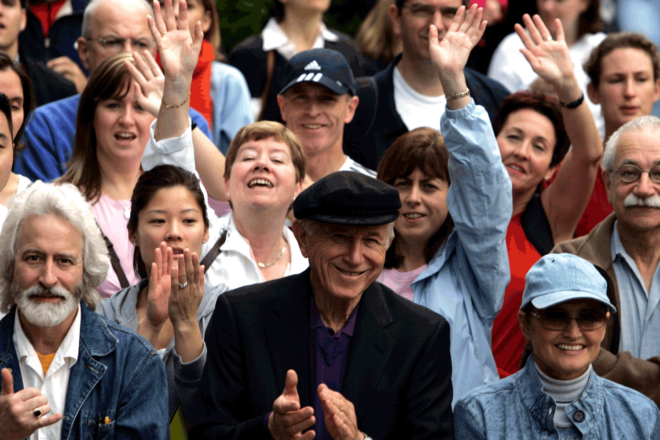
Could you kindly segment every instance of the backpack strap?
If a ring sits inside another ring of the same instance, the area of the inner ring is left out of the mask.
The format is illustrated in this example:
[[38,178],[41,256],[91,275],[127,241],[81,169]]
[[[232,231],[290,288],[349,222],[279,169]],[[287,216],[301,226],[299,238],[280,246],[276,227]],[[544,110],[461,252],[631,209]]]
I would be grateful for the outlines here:
[[546,214],[542,205],[540,195],[536,193],[529,202],[525,210],[520,217],[521,225],[526,237],[542,257],[547,254],[554,248],[554,241],[551,228]]
[[120,260],[115,250],[114,251],[114,246],[110,240],[103,232],[97,222],[97,226],[98,226],[104,240],[110,257],[111,265],[117,276],[121,287],[124,289],[131,286],[121,265]]
[[209,251],[205,257],[200,263],[200,265],[204,265],[205,271],[211,266],[221,251],[221,246],[225,243],[227,235],[226,229],[220,237]]

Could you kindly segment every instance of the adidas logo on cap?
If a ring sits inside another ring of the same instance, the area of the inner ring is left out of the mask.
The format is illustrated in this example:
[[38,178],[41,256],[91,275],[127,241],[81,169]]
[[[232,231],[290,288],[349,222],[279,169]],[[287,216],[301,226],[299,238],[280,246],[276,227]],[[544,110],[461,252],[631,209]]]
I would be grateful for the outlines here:
[[304,70],[321,70],[321,66],[318,64],[316,60],[314,60],[306,66],[305,66]]

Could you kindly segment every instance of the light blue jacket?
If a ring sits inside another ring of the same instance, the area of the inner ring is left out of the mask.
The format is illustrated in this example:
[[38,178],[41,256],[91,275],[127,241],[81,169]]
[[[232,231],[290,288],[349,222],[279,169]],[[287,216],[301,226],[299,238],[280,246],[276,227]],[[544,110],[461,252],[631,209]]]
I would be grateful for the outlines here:
[[249,89],[243,74],[236,68],[227,64],[214,61],[211,68],[211,84],[210,93],[213,104],[212,129],[213,141],[221,152],[226,155],[230,142],[241,128],[254,122],[251,105],[251,97]]
[[499,377],[491,349],[491,332],[493,322],[502,305],[505,291],[510,279],[507,249],[505,239],[512,212],[512,188],[510,178],[503,165],[498,145],[486,111],[472,102],[467,106],[457,111],[447,110],[441,120],[441,131],[450,154],[449,169],[451,183],[447,197],[448,209],[456,227],[425,269],[411,285],[414,295],[414,302],[424,306],[443,316],[450,323],[451,331],[452,380],[454,395],[452,406],[472,388],[497,381]]
[[[483,440],[505,439],[560,440],[553,420],[556,404],[552,397],[543,392],[532,355],[524,369],[500,382],[475,389],[457,403],[454,413],[456,439]],[[580,398],[566,408],[566,412],[581,433],[583,440],[641,440],[650,439],[657,424],[660,412],[654,402],[638,392],[600,377],[592,369],[588,383]]]

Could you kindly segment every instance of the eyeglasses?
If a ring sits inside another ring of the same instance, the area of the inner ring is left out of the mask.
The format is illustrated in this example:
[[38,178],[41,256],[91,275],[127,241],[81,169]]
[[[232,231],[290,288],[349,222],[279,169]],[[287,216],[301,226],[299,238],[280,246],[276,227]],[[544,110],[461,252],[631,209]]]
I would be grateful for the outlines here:
[[404,5],[403,8],[409,9],[412,15],[418,18],[428,20],[434,15],[436,11],[439,11],[443,19],[447,21],[452,21],[454,18],[459,8],[451,7],[441,7],[437,8],[431,5],[423,4],[414,4],[412,5]]
[[655,183],[660,183],[660,165],[656,165],[650,170],[643,170],[639,167],[635,165],[631,164],[626,164],[615,170],[614,170],[619,178],[621,180],[626,183],[632,183],[638,181],[641,177],[642,173],[646,172],[649,173],[649,178]]
[[559,331],[566,329],[571,323],[575,319],[580,329],[587,331],[596,330],[602,327],[605,323],[607,317],[606,312],[586,312],[576,317],[574,317],[562,312],[551,311],[541,314],[530,312],[528,313],[538,319],[543,327],[544,329]]
[[[96,41],[100,43],[102,47],[108,50],[121,51],[125,46],[127,39],[110,37],[106,38],[93,38],[90,40]],[[148,50],[152,48],[155,43],[153,40],[141,39],[130,39],[131,47],[136,50]]]

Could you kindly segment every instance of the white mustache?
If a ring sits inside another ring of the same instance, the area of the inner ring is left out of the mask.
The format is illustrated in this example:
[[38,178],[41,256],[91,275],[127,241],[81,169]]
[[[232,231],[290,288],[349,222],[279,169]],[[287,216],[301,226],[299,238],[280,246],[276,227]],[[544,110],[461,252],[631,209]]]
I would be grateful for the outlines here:
[[631,193],[624,199],[624,207],[634,207],[638,206],[643,207],[660,208],[660,196],[656,195],[644,198],[638,197]]

